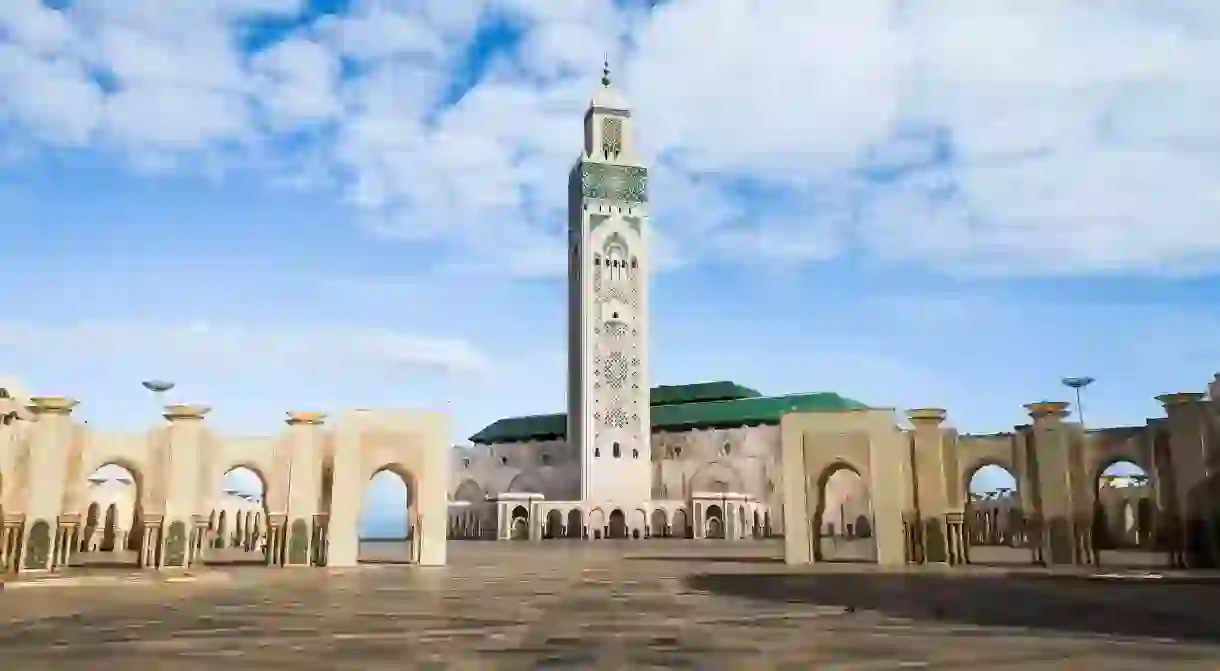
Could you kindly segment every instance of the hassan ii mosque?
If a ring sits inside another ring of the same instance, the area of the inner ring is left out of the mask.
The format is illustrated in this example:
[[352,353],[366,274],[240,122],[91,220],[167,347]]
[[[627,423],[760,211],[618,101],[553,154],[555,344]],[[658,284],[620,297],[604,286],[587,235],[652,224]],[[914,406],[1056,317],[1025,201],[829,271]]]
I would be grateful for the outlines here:
[[[653,387],[649,375],[649,183],[633,142],[633,114],[606,70],[584,116],[583,150],[569,177],[569,289],[567,413],[498,419],[470,438],[471,446],[453,447],[447,416],[412,410],[289,411],[279,434],[260,437],[223,436],[209,427],[206,404],[165,405],[162,421],[136,434],[108,432],[72,418],[79,401],[66,396],[26,396],[12,383],[0,384],[0,565],[4,574],[36,574],[70,569],[97,552],[125,553],[134,567],[163,571],[185,570],[236,552],[272,567],[353,566],[361,560],[357,534],[361,495],[372,476],[389,471],[406,484],[409,533],[403,541],[406,562],[443,566],[450,540],[758,539],[780,536],[788,564],[824,561],[826,537],[869,538],[878,564],[968,563],[982,545],[1002,543],[1023,563],[1093,564],[1117,545],[1144,552],[1169,566],[1210,567],[1220,561],[1220,374],[1198,391],[1161,394],[1165,414],[1128,427],[1094,428],[1070,419],[1069,403],[1054,400],[1025,403],[1025,420],[1004,433],[963,435],[948,423],[948,411],[931,406],[899,413],[827,392],[770,396],[730,381]],[[1003,467],[1017,483],[1001,500],[973,498],[967,490],[973,475],[985,466]],[[245,467],[261,478],[262,497],[237,501],[219,486],[226,473]],[[1121,492],[1111,491],[1107,468],[1128,461],[1147,475]],[[131,477],[119,486],[89,479],[103,466],[122,467]]]

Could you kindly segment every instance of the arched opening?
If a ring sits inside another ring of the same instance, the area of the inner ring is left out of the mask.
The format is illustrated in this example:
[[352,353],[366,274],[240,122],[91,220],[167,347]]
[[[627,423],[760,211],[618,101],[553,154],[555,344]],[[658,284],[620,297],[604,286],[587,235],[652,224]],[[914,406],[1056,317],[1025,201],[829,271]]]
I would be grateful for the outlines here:
[[239,465],[228,469],[221,477],[218,488],[212,498],[209,522],[204,538],[196,539],[197,547],[202,550],[203,560],[209,564],[266,564],[268,560],[266,519],[265,510],[267,491],[265,479],[261,473],[249,466]]
[[978,564],[1000,563],[1028,564],[1033,559],[1026,547],[1026,533],[1023,510],[1015,475],[1005,467],[994,463],[986,463],[981,465],[968,475],[964,518],[966,542],[970,561]]
[[567,537],[572,538],[579,539],[584,537],[584,530],[581,509],[571,509],[568,514],[568,520]]
[[628,537],[627,525],[624,513],[618,509],[614,509],[609,516],[607,532],[607,538],[614,539],[624,539]]
[[547,513],[546,524],[544,531],[544,537],[548,539],[555,539],[564,537],[563,529],[564,517],[562,511],[553,509]]
[[514,507],[510,515],[510,538],[514,540],[529,540],[529,511],[525,506],[519,505]]
[[761,516],[756,509],[753,513],[752,533],[755,538],[764,538],[764,530]]
[[651,514],[649,533],[650,537],[657,538],[669,537],[670,535],[665,511],[662,509],[654,509]]
[[140,473],[132,465],[118,462],[107,462],[87,476],[83,501],[84,508],[80,512],[84,522],[76,549],[79,553],[74,563],[91,567],[113,566],[127,568],[138,566],[143,535],[142,510],[143,481]]
[[674,510],[670,524],[670,533],[671,537],[680,538],[690,538],[691,532],[686,511],[683,509]]
[[366,563],[414,563],[418,556],[417,516],[414,478],[410,472],[396,465],[388,465],[375,470],[363,488],[360,514],[357,521],[359,538],[358,562]]
[[601,509],[596,508],[591,510],[588,516],[588,528],[587,535],[592,537],[594,540],[603,539],[605,532],[605,516]]
[[706,507],[704,515],[704,536],[708,539],[723,539],[725,536],[725,523],[723,509],[717,504],[713,504]]
[[816,517],[818,544],[816,549],[822,561],[846,561],[869,562],[876,561],[876,545],[872,535],[873,512],[870,492],[866,482],[859,472],[852,466],[841,463],[832,466],[823,473],[819,481],[820,486],[819,509]]
[[1160,549],[1156,540],[1157,526],[1154,485],[1146,470],[1133,461],[1123,459],[1111,462],[1098,472],[1094,484],[1094,499],[1092,529],[1093,545],[1098,554],[1098,562],[1109,565],[1156,566],[1165,564],[1169,558]]

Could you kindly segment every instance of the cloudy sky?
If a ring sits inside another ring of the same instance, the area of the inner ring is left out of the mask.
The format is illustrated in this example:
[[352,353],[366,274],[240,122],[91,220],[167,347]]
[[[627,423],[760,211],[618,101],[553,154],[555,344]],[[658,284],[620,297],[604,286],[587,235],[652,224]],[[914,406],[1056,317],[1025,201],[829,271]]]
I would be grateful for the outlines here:
[[19,379],[28,392],[77,396],[83,418],[119,428],[145,425],[156,409],[138,382],[154,376],[178,382],[171,400],[212,404],[216,426],[243,434],[274,431],[286,410],[364,406],[448,407],[459,439],[501,416],[561,410],[564,392],[564,199],[566,171],[581,148],[580,119],[606,53],[633,106],[653,178],[653,374],[656,384],[732,379],[772,394],[829,389],[882,407],[944,406],[964,431],[994,432],[1024,421],[1021,403],[1063,395],[1062,375],[1095,375],[1085,406],[1089,424],[1133,424],[1159,414],[1156,393],[1202,389],[1220,366],[1220,124],[1220,3],[1181,1],[819,0],[2,0],[0,18],[0,374]]

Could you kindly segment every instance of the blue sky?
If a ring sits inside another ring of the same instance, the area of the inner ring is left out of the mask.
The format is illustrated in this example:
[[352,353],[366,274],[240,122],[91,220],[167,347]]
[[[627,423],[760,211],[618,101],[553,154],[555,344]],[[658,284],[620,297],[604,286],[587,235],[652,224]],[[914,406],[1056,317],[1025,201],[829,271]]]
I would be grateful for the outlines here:
[[1066,396],[1058,381],[1064,375],[1094,375],[1085,403],[1088,424],[1137,424],[1160,413],[1155,394],[1203,388],[1219,368],[1220,134],[1209,111],[1220,107],[1220,15],[1206,3],[1109,2],[1104,12],[1067,0],[1024,4],[1020,13],[993,3],[937,3],[702,0],[655,3],[600,0],[360,0],[308,3],[297,0],[58,0],[6,0],[0,6],[0,370],[28,392],[77,396],[81,418],[121,429],[152,422],[156,408],[138,382],[156,376],[178,382],[170,400],[212,404],[211,422],[228,433],[271,433],[288,409],[406,406],[449,409],[457,440],[502,416],[562,409],[564,382],[563,198],[567,168],[580,150],[580,117],[607,53],[633,105],[653,177],[653,380],[659,384],[730,378],[772,394],[829,389],[882,407],[944,406],[963,431],[995,432],[1024,421],[1022,403]]

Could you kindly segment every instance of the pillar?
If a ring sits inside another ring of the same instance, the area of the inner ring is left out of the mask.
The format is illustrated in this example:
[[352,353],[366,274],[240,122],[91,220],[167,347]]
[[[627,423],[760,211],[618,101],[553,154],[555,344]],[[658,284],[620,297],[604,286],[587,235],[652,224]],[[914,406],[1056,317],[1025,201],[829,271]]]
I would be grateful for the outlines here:
[[1084,564],[1087,560],[1081,538],[1086,538],[1090,519],[1081,516],[1079,505],[1083,503],[1081,475],[1075,462],[1079,461],[1080,442],[1072,435],[1063,420],[1069,413],[1067,402],[1044,401],[1025,405],[1033,421],[1031,436],[1032,448],[1030,452],[1038,485],[1035,514],[1042,531],[1041,538],[1043,559],[1047,564],[1058,565]]
[[949,440],[941,426],[946,418],[946,410],[938,408],[921,408],[907,411],[908,418],[913,426],[911,455],[912,465],[912,506],[905,513],[911,527],[908,531],[920,551],[922,560],[935,563],[950,562],[948,513],[961,511],[957,479],[958,468],[955,441]]
[[1220,557],[1216,539],[1218,521],[1214,517],[1217,510],[1215,472],[1211,451],[1208,403],[1202,393],[1177,393],[1158,396],[1157,400],[1163,404],[1167,415],[1168,451],[1166,458],[1172,477],[1174,511],[1170,515],[1182,561],[1190,568],[1211,568],[1216,566]]
[[289,436],[286,469],[286,490],[284,498],[285,526],[283,530],[284,554],[283,567],[300,567],[312,565],[316,553],[313,546],[317,533],[313,526],[316,522],[321,498],[323,451],[325,434],[323,426],[327,415],[320,412],[289,412],[287,420]]
[[210,473],[202,457],[205,428],[203,419],[211,410],[205,405],[166,405],[164,416],[169,423],[168,440],[164,454],[165,500],[160,529],[158,568],[171,571],[183,570],[189,567],[191,557],[190,544],[196,513],[203,505],[204,493],[201,489],[201,474]]
[[78,401],[62,397],[36,397],[30,399],[34,422],[28,446],[28,471],[17,475],[29,483],[26,500],[21,507],[25,512],[25,516],[20,545],[20,556],[14,568],[19,572],[37,573],[51,570],[54,566],[62,542],[61,517],[64,490],[70,472],[68,456],[74,428],[70,416]]

